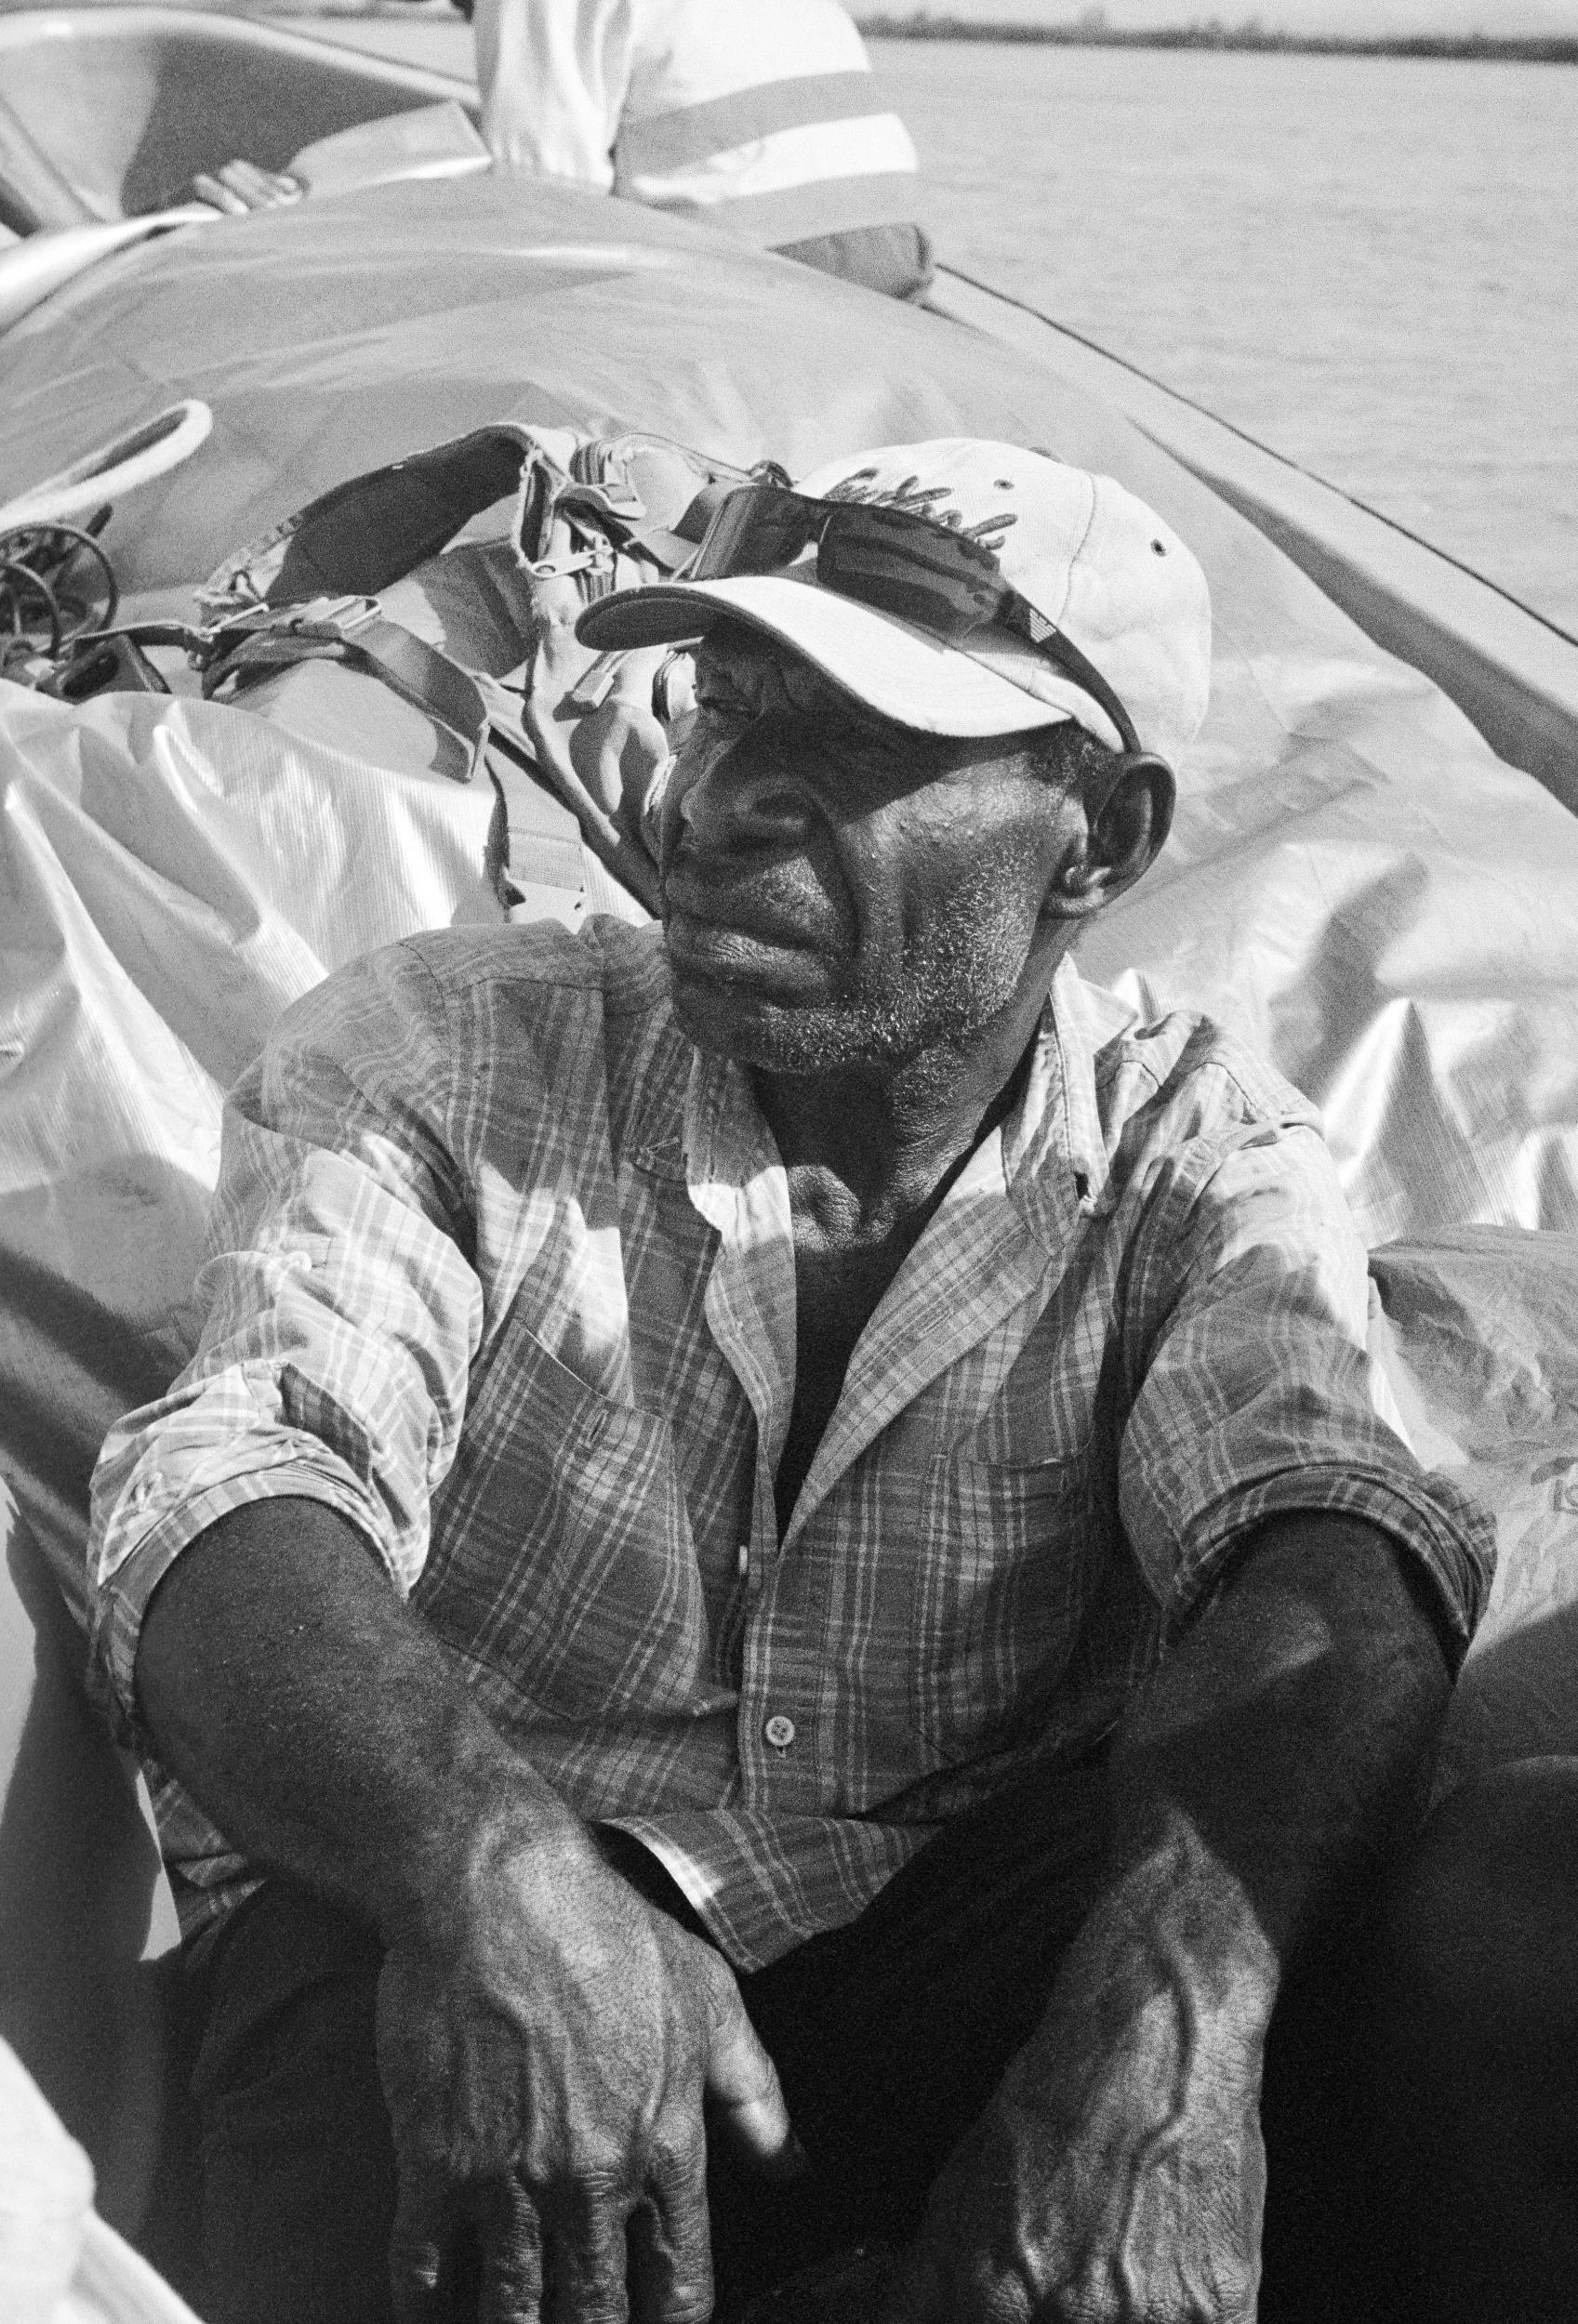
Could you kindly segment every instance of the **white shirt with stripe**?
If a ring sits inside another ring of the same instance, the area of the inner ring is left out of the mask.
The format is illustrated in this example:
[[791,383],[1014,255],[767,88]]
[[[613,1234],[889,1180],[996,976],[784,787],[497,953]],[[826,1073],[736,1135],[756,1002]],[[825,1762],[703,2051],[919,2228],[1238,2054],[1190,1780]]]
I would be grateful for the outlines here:
[[529,175],[575,180],[655,206],[707,218],[767,246],[914,218],[917,194],[915,150],[903,122],[878,98],[862,37],[837,0],[477,0],[475,29],[484,132],[495,153]]

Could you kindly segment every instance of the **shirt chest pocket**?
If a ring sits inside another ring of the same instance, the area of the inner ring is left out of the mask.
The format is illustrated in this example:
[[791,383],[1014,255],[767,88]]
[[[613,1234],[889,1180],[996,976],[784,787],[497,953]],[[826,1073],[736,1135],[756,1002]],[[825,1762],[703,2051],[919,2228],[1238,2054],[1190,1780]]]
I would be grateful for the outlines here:
[[1094,1447],[1089,1443],[1074,1456],[1013,1467],[953,1455],[940,1456],[927,1471],[917,1543],[911,1631],[911,1712],[917,1730],[939,1765],[975,1759],[1031,1734],[1068,1665],[1101,1552],[1102,1538]]
[[601,1395],[534,1341],[523,1359],[498,1367],[474,1389],[459,1455],[445,1486],[433,1551],[416,1600],[452,1644],[507,1678],[525,1706],[558,1718],[617,1725],[623,1715],[692,1711],[707,1684],[708,1627],[701,1582],[668,1421]]

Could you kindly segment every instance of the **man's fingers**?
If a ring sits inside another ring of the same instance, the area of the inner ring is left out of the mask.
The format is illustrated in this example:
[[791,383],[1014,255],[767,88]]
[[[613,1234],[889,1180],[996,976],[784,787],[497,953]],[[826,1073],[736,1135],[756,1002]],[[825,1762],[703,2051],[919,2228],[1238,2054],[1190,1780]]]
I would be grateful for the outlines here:
[[192,190],[198,198],[222,213],[234,216],[245,216],[249,207],[244,199],[214,177],[205,172],[197,172],[192,179]]
[[566,2190],[563,2199],[545,2217],[545,2306],[553,2324],[624,2324],[628,2314],[625,2202],[616,2199],[610,2188],[581,2183]]
[[238,158],[224,164],[214,173],[197,172],[191,180],[193,193],[212,206],[232,216],[245,216],[256,210],[287,205],[301,199],[306,190],[299,180],[286,174],[263,169],[249,162]]
[[266,170],[244,159],[238,158],[224,165],[218,173],[219,180],[249,208],[280,206],[299,197],[302,189],[298,181],[284,174]]
[[396,2213],[390,2242],[389,2269],[394,2324],[430,2324],[443,2313],[440,2302],[441,2280],[451,2222],[447,2196],[427,2174],[401,2166]]
[[731,2133],[774,2177],[800,2177],[808,2164],[790,2122],[776,2067],[751,2025],[731,1972],[718,1960],[708,1989],[711,2016],[707,2087]]
[[705,2138],[698,2130],[683,2150],[656,2160],[650,2173],[645,2199],[629,2222],[630,2279],[636,2324],[705,2324],[711,2312],[714,2294],[707,2195]]
[[479,2324],[538,2324],[542,2304],[543,2279],[541,2229],[536,2203],[524,2186],[511,2178],[500,2187],[484,2232]]

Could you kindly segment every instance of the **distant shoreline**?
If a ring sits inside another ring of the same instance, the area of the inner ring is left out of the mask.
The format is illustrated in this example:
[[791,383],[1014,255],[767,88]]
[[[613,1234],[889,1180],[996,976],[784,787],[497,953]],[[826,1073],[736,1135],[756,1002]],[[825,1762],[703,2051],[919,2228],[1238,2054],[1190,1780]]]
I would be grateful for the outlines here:
[[1253,20],[1231,27],[1215,19],[1176,27],[1125,31],[1103,23],[1098,9],[1066,23],[983,22],[921,10],[902,16],[855,11],[865,34],[885,38],[1177,50],[1203,50],[1562,64],[1578,64],[1578,36],[1426,35],[1378,37],[1306,34],[1266,30]]

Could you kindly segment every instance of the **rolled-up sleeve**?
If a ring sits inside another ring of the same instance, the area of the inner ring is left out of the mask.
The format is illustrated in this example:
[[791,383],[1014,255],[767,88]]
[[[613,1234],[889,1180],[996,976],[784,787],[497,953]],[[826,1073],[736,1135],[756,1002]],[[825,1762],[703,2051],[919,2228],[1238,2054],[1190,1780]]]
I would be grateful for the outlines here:
[[1285,1122],[1247,1126],[1223,1145],[1201,1141],[1179,1153],[1153,1192],[1134,1255],[1126,1340],[1133,1396],[1121,1452],[1120,1498],[1123,1528],[1171,1630],[1175,1630],[1218,1581],[1237,1544],[1262,1521],[1291,1512],[1325,1512],[1362,1519],[1383,1530],[1425,1569],[1439,1604],[1444,1632],[1461,1660],[1487,1599],[1495,1558],[1492,1519],[1447,1476],[1421,1469],[1367,1353],[1367,1259],[1324,1144],[1312,1124]]
[[452,1462],[463,1416],[469,1367],[482,1329],[482,1291],[467,1254],[469,1226],[449,1136],[454,1072],[438,989],[417,955],[398,947],[340,973],[289,1011],[227,1104],[220,1175],[198,1291],[207,1316],[197,1353],[163,1399],[129,1415],[109,1433],[95,1475],[89,1557],[94,1650],[131,1735],[138,1736],[133,1672],[142,1618],[154,1587],[184,1548],[220,1516],[269,1496],[308,1497],[338,1510],[365,1538],[403,1595],[419,1577],[427,1554],[430,1497]]

